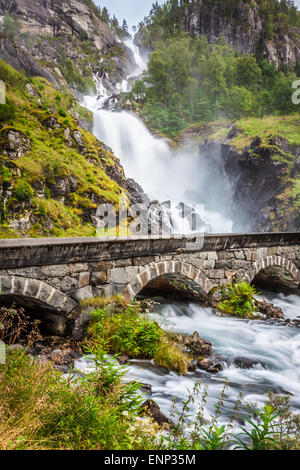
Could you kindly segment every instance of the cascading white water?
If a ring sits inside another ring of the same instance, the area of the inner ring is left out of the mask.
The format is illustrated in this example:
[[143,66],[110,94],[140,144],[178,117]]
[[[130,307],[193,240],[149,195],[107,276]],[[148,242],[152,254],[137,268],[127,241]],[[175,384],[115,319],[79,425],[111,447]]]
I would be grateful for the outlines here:
[[[209,209],[205,209],[204,218],[210,226],[212,231],[218,233],[222,232],[227,233],[232,231],[233,224],[228,215],[228,188],[225,177],[216,170],[212,172],[208,163],[197,154],[192,152],[172,150],[165,139],[154,137],[141,120],[131,112],[115,112],[111,110],[103,109],[109,95],[104,88],[101,78],[98,86],[99,96],[85,96],[84,105],[94,113],[94,133],[96,137],[110,147],[119,158],[127,176],[136,180],[150,197],[161,202],[171,200],[173,209],[180,202],[193,206],[207,203],[207,194],[212,195],[209,199]],[[130,41],[126,41],[127,46],[132,50],[136,63],[133,75],[140,75],[146,67],[146,61],[139,55],[137,47]],[[187,234],[191,231],[189,224],[182,222],[177,210],[172,210],[173,221],[177,222]],[[127,87],[124,83],[118,86],[119,91]]]
[[[190,372],[186,377],[180,376],[173,372],[168,373],[146,361],[136,361],[129,367],[128,378],[152,385],[152,397],[167,415],[169,412],[174,398],[180,401],[186,400],[196,381],[200,381],[202,385],[208,385],[209,392],[205,409],[205,415],[207,419],[214,413],[214,406],[220,397],[224,385],[228,382],[227,396],[221,415],[224,422],[230,418],[234,411],[235,404],[241,391],[245,402],[256,403],[260,406],[264,404],[270,391],[280,394],[290,394],[291,404],[294,410],[300,410],[300,329],[285,326],[281,324],[255,320],[245,320],[227,317],[217,317],[210,308],[204,308],[194,304],[186,305],[177,303],[160,305],[151,317],[156,320],[166,329],[181,333],[191,334],[197,330],[202,338],[211,341],[214,347],[213,353],[222,361],[224,370],[215,375],[198,369],[194,372]],[[280,305],[287,318],[296,317],[300,318],[300,295],[289,295],[275,294],[268,293],[268,300]],[[82,359],[75,364],[83,372],[87,371],[93,364],[86,359]],[[191,414],[197,412],[196,405],[191,410]],[[247,364],[243,369],[241,363]]]

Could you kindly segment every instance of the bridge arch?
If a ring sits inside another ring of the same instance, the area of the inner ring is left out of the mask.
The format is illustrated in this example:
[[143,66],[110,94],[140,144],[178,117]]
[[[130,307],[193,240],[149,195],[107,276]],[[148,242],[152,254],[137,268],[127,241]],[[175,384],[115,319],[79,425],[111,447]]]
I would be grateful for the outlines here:
[[65,316],[69,315],[77,305],[77,302],[65,294],[43,281],[36,279],[18,276],[0,275],[0,298],[17,298],[27,300],[32,299],[34,303],[46,306],[50,310],[63,314]]
[[213,287],[213,285],[207,276],[200,270],[190,263],[173,261],[163,261],[156,263],[152,263],[144,267],[144,269],[136,276],[134,280],[127,285],[123,294],[124,299],[128,302],[132,301],[137,294],[153,280],[154,280],[165,275],[180,275],[189,280],[203,292],[203,293],[208,294]]
[[295,281],[300,282],[300,271],[292,261],[280,256],[275,255],[273,256],[269,256],[256,260],[244,275],[242,280],[251,283],[254,279],[257,274],[263,270],[269,267],[280,267],[285,269],[291,276]]

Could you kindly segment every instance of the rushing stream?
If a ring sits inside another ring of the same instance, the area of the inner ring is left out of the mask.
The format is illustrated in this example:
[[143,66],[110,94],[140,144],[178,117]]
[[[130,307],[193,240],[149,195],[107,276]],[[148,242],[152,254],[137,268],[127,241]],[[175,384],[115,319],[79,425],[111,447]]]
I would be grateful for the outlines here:
[[[222,372],[212,375],[199,369],[185,377],[158,368],[146,361],[135,361],[130,367],[128,377],[152,385],[154,399],[165,413],[169,412],[174,397],[184,401],[197,380],[209,385],[209,392],[205,410],[207,416],[213,413],[215,404],[220,397],[224,384],[228,381],[227,395],[221,417],[225,419],[232,414],[235,403],[242,391],[245,401],[263,404],[269,391],[290,395],[292,406],[296,409],[300,409],[300,329],[286,326],[282,324],[263,321],[250,321],[216,316],[211,309],[192,304],[167,303],[161,305],[153,314],[163,326],[177,332],[187,333],[199,332],[201,338],[211,341],[214,346],[214,353],[225,367]],[[161,201],[170,200],[176,203],[183,201],[189,204],[205,203],[208,207],[205,212],[206,221],[210,224],[212,232],[232,232],[232,224],[228,210],[230,206],[230,191],[225,176],[213,170],[200,156],[190,152],[174,152],[165,140],[153,136],[138,117],[128,112],[114,112],[110,102],[110,92],[106,90],[103,81],[98,79],[98,96],[86,97],[84,103],[94,114],[94,134],[107,145],[111,147],[120,160],[128,177],[134,178],[150,196]],[[282,308],[287,318],[300,318],[300,295],[285,296],[280,294],[265,293],[266,298]],[[137,64],[133,74],[140,75],[147,65],[141,57],[135,47],[129,42]],[[90,368],[92,363],[84,358],[76,363],[76,367],[83,372]],[[127,91],[129,80],[125,80],[119,85],[118,90]]]
[[[214,375],[198,369],[184,377],[172,372],[168,373],[164,370],[155,366],[149,361],[133,361],[129,368],[128,377],[152,386],[152,397],[167,415],[170,411],[174,398],[179,402],[186,400],[195,383],[199,381],[203,386],[208,385],[208,392],[207,402],[204,407],[207,420],[214,412],[214,407],[221,395],[223,387],[227,383],[227,394],[220,418],[225,421],[233,415],[235,404],[242,392],[244,402],[261,405],[265,403],[269,391],[290,395],[292,408],[300,410],[300,329],[286,326],[280,323],[255,320],[244,320],[216,316],[210,308],[204,308],[196,304],[162,303],[155,310],[152,315],[164,328],[175,332],[191,334],[196,330],[202,338],[211,341],[214,347],[213,353],[222,362],[224,370]],[[300,318],[300,295],[285,296],[277,294],[271,298],[271,293],[267,293],[267,298],[282,308],[287,318]],[[76,367],[83,372],[91,368],[91,362],[84,358],[76,363]],[[192,412],[196,415],[196,404]]]

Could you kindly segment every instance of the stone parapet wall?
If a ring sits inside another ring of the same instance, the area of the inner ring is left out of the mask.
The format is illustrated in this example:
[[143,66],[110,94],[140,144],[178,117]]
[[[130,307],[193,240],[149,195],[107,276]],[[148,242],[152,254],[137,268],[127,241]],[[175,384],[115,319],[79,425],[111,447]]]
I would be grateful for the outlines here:
[[78,239],[58,240],[18,240],[0,241],[0,287],[2,295],[11,297],[22,296],[44,304],[51,310],[68,318],[82,299],[120,294],[130,301],[151,281],[162,276],[180,277],[187,280],[195,292],[208,294],[214,286],[228,284],[233,278],[251,282],[260,271],[271,266],[278,266],[285,269],[296,283],[300,283],[300,235],[294,234],[269,234],[205,236],[203,247],[191,249],[193,238],[162,240],[137,239],[123,240],[106,240],[83,239],[81,244]]

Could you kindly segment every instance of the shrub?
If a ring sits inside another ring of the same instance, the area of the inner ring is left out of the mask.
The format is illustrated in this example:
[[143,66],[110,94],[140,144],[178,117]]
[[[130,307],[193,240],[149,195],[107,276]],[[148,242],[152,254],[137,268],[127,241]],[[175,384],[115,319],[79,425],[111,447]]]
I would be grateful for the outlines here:
[[8,84],[17,88],[23,88],[24,87],[26,82],[26,78],[24,74],[21,73],[16,70],[11,66],[4,61],[5,60],[0,59],[0,79],[5,82],[6,86]]
[[258,293],[255,288],[246,282],[239,283],[234,283],[228,287],[226,287],[221,291],[222,295],[222,302],[217,305],[217,308],[223,312],[229,315],[236,315],[242,317],[250,317],[254,316],[255,312],[255,297]]
[[[97,449],[138,449],[139,444],[133,440],[128,430],[128,422],[138,415],[141,399],[136,396],[137,384],[125,384],[123,380],[124,372],[119,365],[113,372],[109,364],[103,361],[102,353],[98,348],[96,360],[96,371],[83,379],[78,379],[66,381],[54,370],[52,365],[42,365],[28,356],[24,352],[8,351],[6,365],[0,365],[0,449],[10,450],[31,449],[68,449],[72,450]],[[127,418],[123,417],[124,409],[126,414]]]
[[58,114],[62,117],[67,117],[67,115],[66,111],[61,108],[58,110]]
[[[126,369],[117,364],[116,359],[107,357],[107,348],[104,341],[98,340],[87,352],[95,357],[95,370],[82,378],[76,378],[72,373],[66,381],[49,363],[42,365],[23,351],[7,350],[7,364],[0,366],[0,450],[35,450],[39,449],[84,450],[220,450],[236,444],[240,448],[249,450],[290,449],[299,449],[300,415],[291,413],[288,397],[281,397],[270,394],[269,400],[262,409],[257,409],[238,401],[235,408],[235,415],[232,422],[226,425],[218,423],[221,411],[227,401],[226,385],[217,403],[210,422],[204,417],[204,406],[207,401],[207,387],[202,388],[197,382],[184,402],[174,403],[169,415],[175,424],[166,432],[146,418],[139,417],[140,411],[141,397],[138,393],[139,383],[124,383]],[[248,422],[247,429],[241,428],[238,424],[241,405],[252,417]],[[191,420],[191,406],[195,405],[199,407],[195,418]]]
[[13,196],[20,202],[29,200],[34,196],[34,192],[31,186],[26,180],[22,178],[18,180],[14,186],[13,191]]
[[156,349],[154,356],[154,361],[157,366],[165,367],[168,371],[173,370],[178,372],[183,375],[186,375],[189,359],[187,355],[183,353],[179,345],[173,341],[166,335],[162,335],[159,343]]
[[14,119],[16,115],[16,108],[13,103],[8,103],[4,104],[1,104],[0,107],[0,123],[7,122],[8,122]]
[[134,358],[140,357],[149,358],[153,357],[160,339],[161,331],[160,327],[155,323],[141,316],[137,306],[130,306],[125,308],[125,312],[120,314],[116,313],[112,316],[110,307],[103,310],[97,310],[92,313],[91,317],[94,324],[94,330],[99,336],[109,340],[110,349],[115,353],[125,354]]
[[111,304],[107,304],[107,300],[100,299],[99,303],[94,299],[87,303],[84,303],[85,306],[98,304],[99,307],[91,313],[91,323],[88,329],[87,336],[93,342],[101,338],[106,341],[110,352],[114,354],[124,354],[132,358],[149,359],[154,359],[156,364],[169,370],[173,370],[186,375],[189,358],[182,350],[179,345],[170,338],[167,333],[163,331],[157,323],[152,321],[142,314],[140,304],[137,303],[127,306],[121,301],[116,300]]

